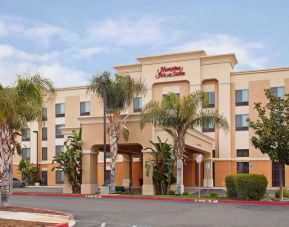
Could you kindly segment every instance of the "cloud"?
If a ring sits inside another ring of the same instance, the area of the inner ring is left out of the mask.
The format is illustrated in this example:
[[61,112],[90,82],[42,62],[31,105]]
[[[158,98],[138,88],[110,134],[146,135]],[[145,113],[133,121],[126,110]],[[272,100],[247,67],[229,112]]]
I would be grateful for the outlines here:
[[15,80],[18,75],[32,75],[38,72],[43,76],[52,80],[56,87],[75,86],[84,85],[87,81],[86,76],[86,72],[70,67],[61,65],[56,63],[50,64],[43,64],[36,66],[28,62],[20,62],[16,63],[8,62],[0,62],[0,72],[1,70],[0,79],[1,83],[5,85],[11,85]]
[[63,28],[55,25],[44,23],[37,23],[29,21],[26,19],[16,17],[6,16],[0,16],[0,37],[19,37],[38,42],[48,45],[53,39],[59,40],[65,43],[74,43],[79,42],[79,38],[78,34],[74,33]]
[[69,51],[72,57],[78,59],[82,59],[89,58],[97,54],[103,53],[107,53],[108,51],[108,49],[103,47],[91,47],[87,48],[73,48],[73,49]]
[[268,58],[258,55],[257,52],[264,50],[264,43],[259,41],[257,42],[247,42],[237,37],[231,35],[225,34],[208,34],[201,36],[201,38],[190,41],[184,42],[183,44],[174,46],[169,48],[169,51],[175,51],[173,52],[181,51],[185,51],[198,50],[202,49],[206,51],[210,55],[226,53],[235,53],[239,63],[239,68],[244,66],[248,67],[253,68],[263,67],[269,60]]
[[113,19],[109,19],[95,24],[88,27],[87,32],[91,40],[95,41],[99,41],[108,43],[112,43],[119,46],[127,46],[150,45],[158,45],[161,43],[166,43],[170,42],[174,40],[180,35],[177,31],[172,34],[169,29],[168,24],[168,18],[164,17],[151,17],[143,16],[135,19],[124,17],[117,18]]

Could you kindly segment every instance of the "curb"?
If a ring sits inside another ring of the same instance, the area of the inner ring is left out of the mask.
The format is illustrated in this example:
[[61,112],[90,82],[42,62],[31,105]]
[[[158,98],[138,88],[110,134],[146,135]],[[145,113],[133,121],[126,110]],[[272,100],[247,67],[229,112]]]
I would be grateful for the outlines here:
[[95,195],[87,194],[63,194],[41,193],[19,192],[13,192],[12,194],[18,196],[16,195],[37,196],[58,197],[68,197],[81,198],[102,199],[121,199],[138,200],[159,201],[164,201],[185,202],[210,203],[217,203],[238,204],[260,205],[277,206],[289,206],[289,202],[284,202],[262,201],[258,201],[236,200],[225,200],[205,199],[183,198],[170,198],[154,197],[132,196],[125,196],[105,195],[101,195],[93,194]]
[[[20,206],[23,208],[28,208],[32,210],[39,211],[39,210],[42,211],[54,212],[59,214],[60,215],[66,216],[68,217],[68,221],[73,220],[74,220],[74,215],[71,214],[66,212],[50,209],[38,208],[28,207],[24,207]],[[69,224],[67,223],[60,223],[58,224],[56,224],[48,227],[69,227]]]

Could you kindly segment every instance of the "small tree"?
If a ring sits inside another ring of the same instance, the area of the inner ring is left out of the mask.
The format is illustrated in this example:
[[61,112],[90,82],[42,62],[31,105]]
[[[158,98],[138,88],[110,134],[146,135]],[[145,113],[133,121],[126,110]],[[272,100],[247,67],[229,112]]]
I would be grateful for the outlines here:
[[68,180],[72,188],[73,193],[80,193],[81,191],[82,175],[82,151],[81,130],[77,133],[74,129],[72,132],[72,136],[68,137],[64,144],[66,148],[66,150],[65,151],[60,153],[55,156],[52,162],[55,165],[52,170],[58,169],[64,171],[68,176]]
[[146,161],[145,165],[146,169],[146,175],[149,176],[149,172],[151,168],[152,166],[153,168],[153,178],[154,184],[156,188],[156,193],[164,195],[168,194],[169,189],[171,184],[175,183],[176,178],[174,174],[176,165],[176,159],[175,150],[173,146],[167,143],[167,140],[163,143],[159,137],[157,137],[158,143],[155,143],[151,141],[150,142],[153,146],[153,148],[147,148],[144,150],[151,150],[154,157],[154,160],[152,160]]
[[287,94],[284,99],[277,96],[273,95],[270,89],[266,89],[265,94],[269,102],[265,104],[259,103],[254,103],[254,108],[258,113],[258,117],[256,121],[249,120],[249,126],[255,130],[255,135],[251,139],[252,144],[255,148],[260,150],[263,154],[267,154],[272,161],[279,163],[280,194],[280,200],[283,201],[283,189],[282,191],[283,184],[283,176],[282,170],[284,165],[289,165],[289,95]]
[[24,179],[27,179],[29,185],[34,185],[37,180],[38,171],[36,167],[29,162],[30,161],[21,160],[19,163],[18,167],[18,171],[21,175],[23,180]]

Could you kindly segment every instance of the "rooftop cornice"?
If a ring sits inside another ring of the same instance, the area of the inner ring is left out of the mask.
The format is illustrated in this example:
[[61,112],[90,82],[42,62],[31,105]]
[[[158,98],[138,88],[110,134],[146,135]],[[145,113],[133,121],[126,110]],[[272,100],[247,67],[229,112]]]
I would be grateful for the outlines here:
[[138,64],[140,63],[136,64],[131,64],[125,65],[113,66],[113,68],[119,72],[140,72],[142,68],[142,64]]
[[275,72],[285,71],[289,71],[289,67],[279,67],[281,68],[277,68],[261,69],[251,70],[243,71],[235,72],[231,72],[231,76],[245,75],[250,74],[260,73]]
[[138,61],[144,64],[150,64],[162,62],[178,61],[183,60],[194,59],[206,56],[206,54],[204,50],[199,50],[197,51],[183,52],[167,54],[158,55],[150,56],[146,56],[137,58]]
[[201,60],[201,65],[212,64],[214,64],[222,62],[229,62],[231,64],[232,68],[238,63],[237,59],[234,53],[228,53],[226,54],[214,55],[202,57]]

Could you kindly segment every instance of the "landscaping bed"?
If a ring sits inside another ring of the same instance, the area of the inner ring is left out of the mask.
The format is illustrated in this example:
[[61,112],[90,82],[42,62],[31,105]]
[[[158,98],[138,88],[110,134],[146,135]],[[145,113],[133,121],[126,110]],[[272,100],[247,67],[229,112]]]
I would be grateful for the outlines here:
[[50,210],[38,209],[34,208],[18,207],[10,207],[6,208],[0,208],[0,211],[4,211],[19,212],[25,212],[36,213],[51,214],[56,215],[60,215],[60,213],[56,211]]
[[48,223],[38,222],[24,221],[18,220],[2,219],[0,217],[0,226],[11,227],[21,226],[22,227],[46,227],[55,225],[55,223]]

